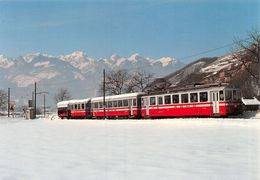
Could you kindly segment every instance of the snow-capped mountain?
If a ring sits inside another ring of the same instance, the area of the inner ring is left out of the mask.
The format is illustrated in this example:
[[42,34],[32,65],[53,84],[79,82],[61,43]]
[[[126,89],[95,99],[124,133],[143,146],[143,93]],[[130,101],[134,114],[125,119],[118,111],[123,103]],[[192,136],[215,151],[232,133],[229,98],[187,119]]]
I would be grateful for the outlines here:
[[9,58],[3,55],[0,55],[0,80],[1,88],[11,87],[14,97],[30,97],[32,92],[34,83],[38,82],[38,91],[48,91],[51,100],[54,93],[56,93],[58,88],[68,88],[74,98],[78,98],[94,96],[98,93],[98,85],[102,78],[102,73],[104,68],[108,73],[110,70],[125,69],[130,71],[143,70],[147,72],[153,73],[155,78],[164,76],[177,70],[185,65],[174,58],[168,57],[159,58],[159,59],[142,56],[140,54],[136,53],[128,57],[122,57],[116,54],[114,54],[107,58],[94,59],[90,57],[82,51],[77,51],[66,55],[53,56],[46,54],[37,53],[29,54],[16,58]]
[[1,54],[0,55],[0,68],[7,68],[11,67],[14,63],[12,59],[10,59],[7,57]]

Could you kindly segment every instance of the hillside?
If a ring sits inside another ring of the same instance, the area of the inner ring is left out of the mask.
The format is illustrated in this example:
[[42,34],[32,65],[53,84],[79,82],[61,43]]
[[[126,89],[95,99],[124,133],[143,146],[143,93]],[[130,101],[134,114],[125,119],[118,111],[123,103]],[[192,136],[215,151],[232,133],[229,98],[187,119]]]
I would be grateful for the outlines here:
[[242,95],[247,97],[258,96],[260,95],[259,86],[246,70],[240,61],[233,57],[233,56],[229,54],[221,57],[203,58],[198,60],[186,66],[181,69],[162,78],[156,80],[153,85],[149,90],[158,90],[163,87],[163,89],[199,83],[199,84],[216,83],[228,83],[237,87],[241,88],[242,92]]

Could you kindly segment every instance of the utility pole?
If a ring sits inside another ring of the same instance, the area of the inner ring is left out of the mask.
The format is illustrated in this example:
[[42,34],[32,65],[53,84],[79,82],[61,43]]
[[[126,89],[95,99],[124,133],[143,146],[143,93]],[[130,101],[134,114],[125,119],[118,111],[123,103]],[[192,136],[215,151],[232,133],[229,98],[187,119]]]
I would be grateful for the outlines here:
[[105,96],[105,69],[103,69],[103,104],[104,118],[105,121],[106,117],[106,110],[105,107],[106,109],[105,105],[106,107]]
[[46,110],[46,104],[45,106],[46,102],[46,96],[45,95],[50,93],[46,91],[43,91],[35,93],[38,95],[43,94],[43,110],[44,116],[45,118]]
[[43,95],[44,105],[44,118],[45,116],[46,111],[45,106],[45,94]]
[[10,115],[10,88],[8,88],[8,109],[7,107],[8,111],[8,118]]
[[36,93],[37,89],[36,83],[35,81],[35,85],[34,90],[35,88],[34,93],[34,108],[35,118],[36,116],[36,106],[37,108],[36,103],[36,99],[37,91]]

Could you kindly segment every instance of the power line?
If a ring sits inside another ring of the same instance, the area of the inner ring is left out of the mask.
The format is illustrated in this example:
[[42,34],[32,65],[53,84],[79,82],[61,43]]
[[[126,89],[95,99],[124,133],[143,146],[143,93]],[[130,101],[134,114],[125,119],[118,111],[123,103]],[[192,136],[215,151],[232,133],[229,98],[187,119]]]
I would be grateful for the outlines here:
[[217,48],[211,49],[204,51],[203,51],[199,53],[197,53],[190,55],[179,58],[177,58],[175,59],[182,60],[189,59],[190,58],[205,54],[211,52],[221,49],[228,47],[229,47],[235,43],[229,43],[231,44],[227,44],[223,46]]
[[[234,43],[229,43],[222,46],[221,46],[214,48],[199,52],[200,53],[196,53],[194,54],[185,56],[178,58],[175,59],[179,60],[183,60],[190,59],[190,58],[205,54],[219,50],[225,48],[232,46],[236,44],[236,42],[232,42]],[[138,69],[153,68],[153,66],[152,66],[140,66],[136,68],[135,67],[131,68],[126,69],[128,70]],[[239,40],[240,41],[245,41],[251,38],[247,38]]]

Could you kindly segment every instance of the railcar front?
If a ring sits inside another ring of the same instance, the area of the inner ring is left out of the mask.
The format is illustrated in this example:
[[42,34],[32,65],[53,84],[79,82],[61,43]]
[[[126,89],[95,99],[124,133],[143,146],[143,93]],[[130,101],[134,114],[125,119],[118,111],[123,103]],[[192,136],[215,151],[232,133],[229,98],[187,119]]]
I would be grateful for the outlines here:
[[242,114],[242,107],[241,94],[240,89],[236,88],[231,88],[227,87],[222,91],[219,92],[219,100],[220,100],[219,104],[220,114],[223,116],[235,115]]
[[61,119],[70,117],[70,111],[68,106],[69,102],[70,101],[60,101],[62,102],[58,102],[57,105],[57,111],[58,115]]

